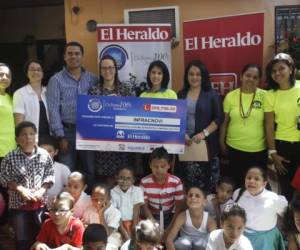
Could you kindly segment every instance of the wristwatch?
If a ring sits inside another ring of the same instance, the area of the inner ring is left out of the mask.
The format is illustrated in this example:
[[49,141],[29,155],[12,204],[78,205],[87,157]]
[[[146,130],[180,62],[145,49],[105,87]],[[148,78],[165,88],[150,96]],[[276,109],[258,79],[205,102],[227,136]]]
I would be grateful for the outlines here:
[[210,133],[209,132],[207,129],[203,129],[203,131],[202,131],[206,138],[208,137]]

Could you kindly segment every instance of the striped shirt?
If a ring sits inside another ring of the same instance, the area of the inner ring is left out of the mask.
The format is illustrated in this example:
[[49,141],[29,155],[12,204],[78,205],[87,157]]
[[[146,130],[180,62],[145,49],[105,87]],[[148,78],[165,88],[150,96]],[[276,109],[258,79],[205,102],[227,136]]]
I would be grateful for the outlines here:
[[58,137],[64,136],[63,126],[62,122],[73,124],[77,123],[76,122],[77,95],[82,95],[87,94],[89,89],[97,83],[97,77],[91,73],[83,69],[79,80],[74,79],[74,77],[68,72],[66,68],[63,68],[62,70],[51,77],[48,84],[47,91],[47,99],[49,114],[50,124],[50,128],[54,135]]
[[152,174],[150,174],[142,179],[140,185],[144,192],[144,199],[148,202],[148,206],[150,210],[153,214],[158,214],[161,208],[165,212],[173,212],[174,208],[175,208],[176,202],[184,200],[183,190],[183,186],[181,180],[177,177],[168,173],[166,177],[166,181],[164,184],[160,184],[155,181]]
[[[4,157],[1,163],[0,170],[0,184],[7,188],[8,182],[15,182],[20,185],[33,191],[35,191],[41,188],[43,184],[47,183],[54,184],[54,171],[53,164],[52,160],[47,151],[39,147],[36,148],[36,152],[30,157],[26,156],[24,152],[18,147],[17,149],[11,152]],[[9,195],[9,209],[17,209],[26,204],[22,198],[19,192],[10,190]]]

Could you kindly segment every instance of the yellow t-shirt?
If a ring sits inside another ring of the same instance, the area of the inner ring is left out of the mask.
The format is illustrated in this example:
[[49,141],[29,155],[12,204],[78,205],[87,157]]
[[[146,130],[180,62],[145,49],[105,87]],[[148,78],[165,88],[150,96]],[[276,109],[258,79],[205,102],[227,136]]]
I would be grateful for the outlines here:
[[300,84],[296,83],[295,86],[287,90],[269,90],[266,95],[265,100],[265,107],[264,105],[265,112],[274,112],[275,116],[276,129],[275,132],[275,139],[280,140],[287,141],[291,142],[300,141],[300,130],[297,129],[297,119],[300,115]]
[[177,93],[170,89],[165,89],[167,90],[155,92],[147,91],[143,92],[140,96],[141,97],[150,98],[154,98],[171,99],[177,99]]
[[7,94],[4,95],[0,95],[0,120],[1,118],[0,127],[0,157],[3,157],[8,153],[16,148],[15,137],[15,127],[13,113],[12,98]]
[[[231,147],[241,151],[250,152],[258,152],[264,150],[266,147],[265,143],[264,122],[264,110],[263,110],[265,90],[257,88],[253,104],[252,110],[249,117],[244,119],[241,117],[240,110],[240,89],[238,88],[228,93],[225,98],[223,105],[225,113],[228,113],[230,119],[228,125],[226,139],[226,143]],[[248,112],[253,97],[253,93],[242,93],[242,102],[244,113]]]

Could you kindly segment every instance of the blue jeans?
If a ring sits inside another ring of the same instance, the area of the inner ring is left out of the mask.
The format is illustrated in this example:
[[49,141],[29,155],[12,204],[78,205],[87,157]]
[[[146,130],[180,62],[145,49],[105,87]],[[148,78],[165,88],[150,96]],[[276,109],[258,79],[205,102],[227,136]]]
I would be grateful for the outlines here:
[[60,152],[58,157],[59,161],[60,162],[68,166],[71,172],[72,172],[79,168],[79,166],[81,167],[82,171],[85,175],[87,180],[87,183],[90,187],[93,183],[95,178],[95,153],[94,151],[82,150],[76,150],[76,128],[75,126],[71,128],[68,128],[64,127],[64,130],[65,136],[69,143],[70,147],[69,151],[65,154],[61,153]]

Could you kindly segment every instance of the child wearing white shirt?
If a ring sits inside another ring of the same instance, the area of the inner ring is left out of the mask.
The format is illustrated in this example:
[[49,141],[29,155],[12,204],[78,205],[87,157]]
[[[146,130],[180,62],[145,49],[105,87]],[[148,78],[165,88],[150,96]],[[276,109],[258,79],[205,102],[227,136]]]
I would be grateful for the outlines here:
[[134,176],[133,169],[129,167],[123,167],[119,169],[117,176],[118,185],[114,187],[111,191],[111,201],[114,206],[121,212],[121,221],[120,230],[123,237],[126,240],[130,239],[131,237],[132,228],[136,225],[139,219],[140,208],[144,203],[144,199],[143,190],[139,187],[133,185],[134,181]]
[[83,222],[87,225],[93,223],[102,224],[105,228],[107,232],[108,238],[107,249],[112,250],[116,250],[120,247],[122,243],[121,236],[117,231],[120,225],[121,214],[119,210],[112,205],[110,201],[110,190],[105,186],[101,184],[96,184],[92,189],[91,198],[91,202],[89,206],[85,210],[83,214]]
[[61,163],[54,161],[54,160],[58,153],[58,147],[57,142],[55,138],[50,136],[46,136],[48,137],[41,137],[39,140],[39,145],[40,147],[46,149],[53,161],[54,173],[55,180],[54,184],[51,188],[47,190],[47,207],[50,208],[52,207],[52,204],[55,198],[67,185],[68,181],[68,177],[71,173],[68,167],[65,165]]
[[245,227],[246,219],[246,214],[245,210],[236,204],[230,204],[224,207],[221,217],[221,225],[222,229],[218,229],[211,232],[209,238],[206,250],[253,250],[252,246],[249,240],[243,235],[242,235]]
[[68,178],[67,190],[73,197],[75,201],[75,203],[73,209],[73,216],[81,219],[83,215],[83,212],[86,210],[87,206],[91,204],[91,200],[89,195],[88,195],[83,191],[87,188],[85,176],[81,173],[76,171],[71,173]]
[[288,204],[286,198],[275,193],[265,189],[267,182],[267,175],[264,169],[257,167],[252,167],[248,169],[245,180],[245,188],[242,188],[235,191],[232,198],[242,207],[246,210],[247,218],[245,234],[251,242],[254,249],[265,250],[285,250],[283,239],[281,234],[277,227],[277,217],[282,215],[287,207]]

